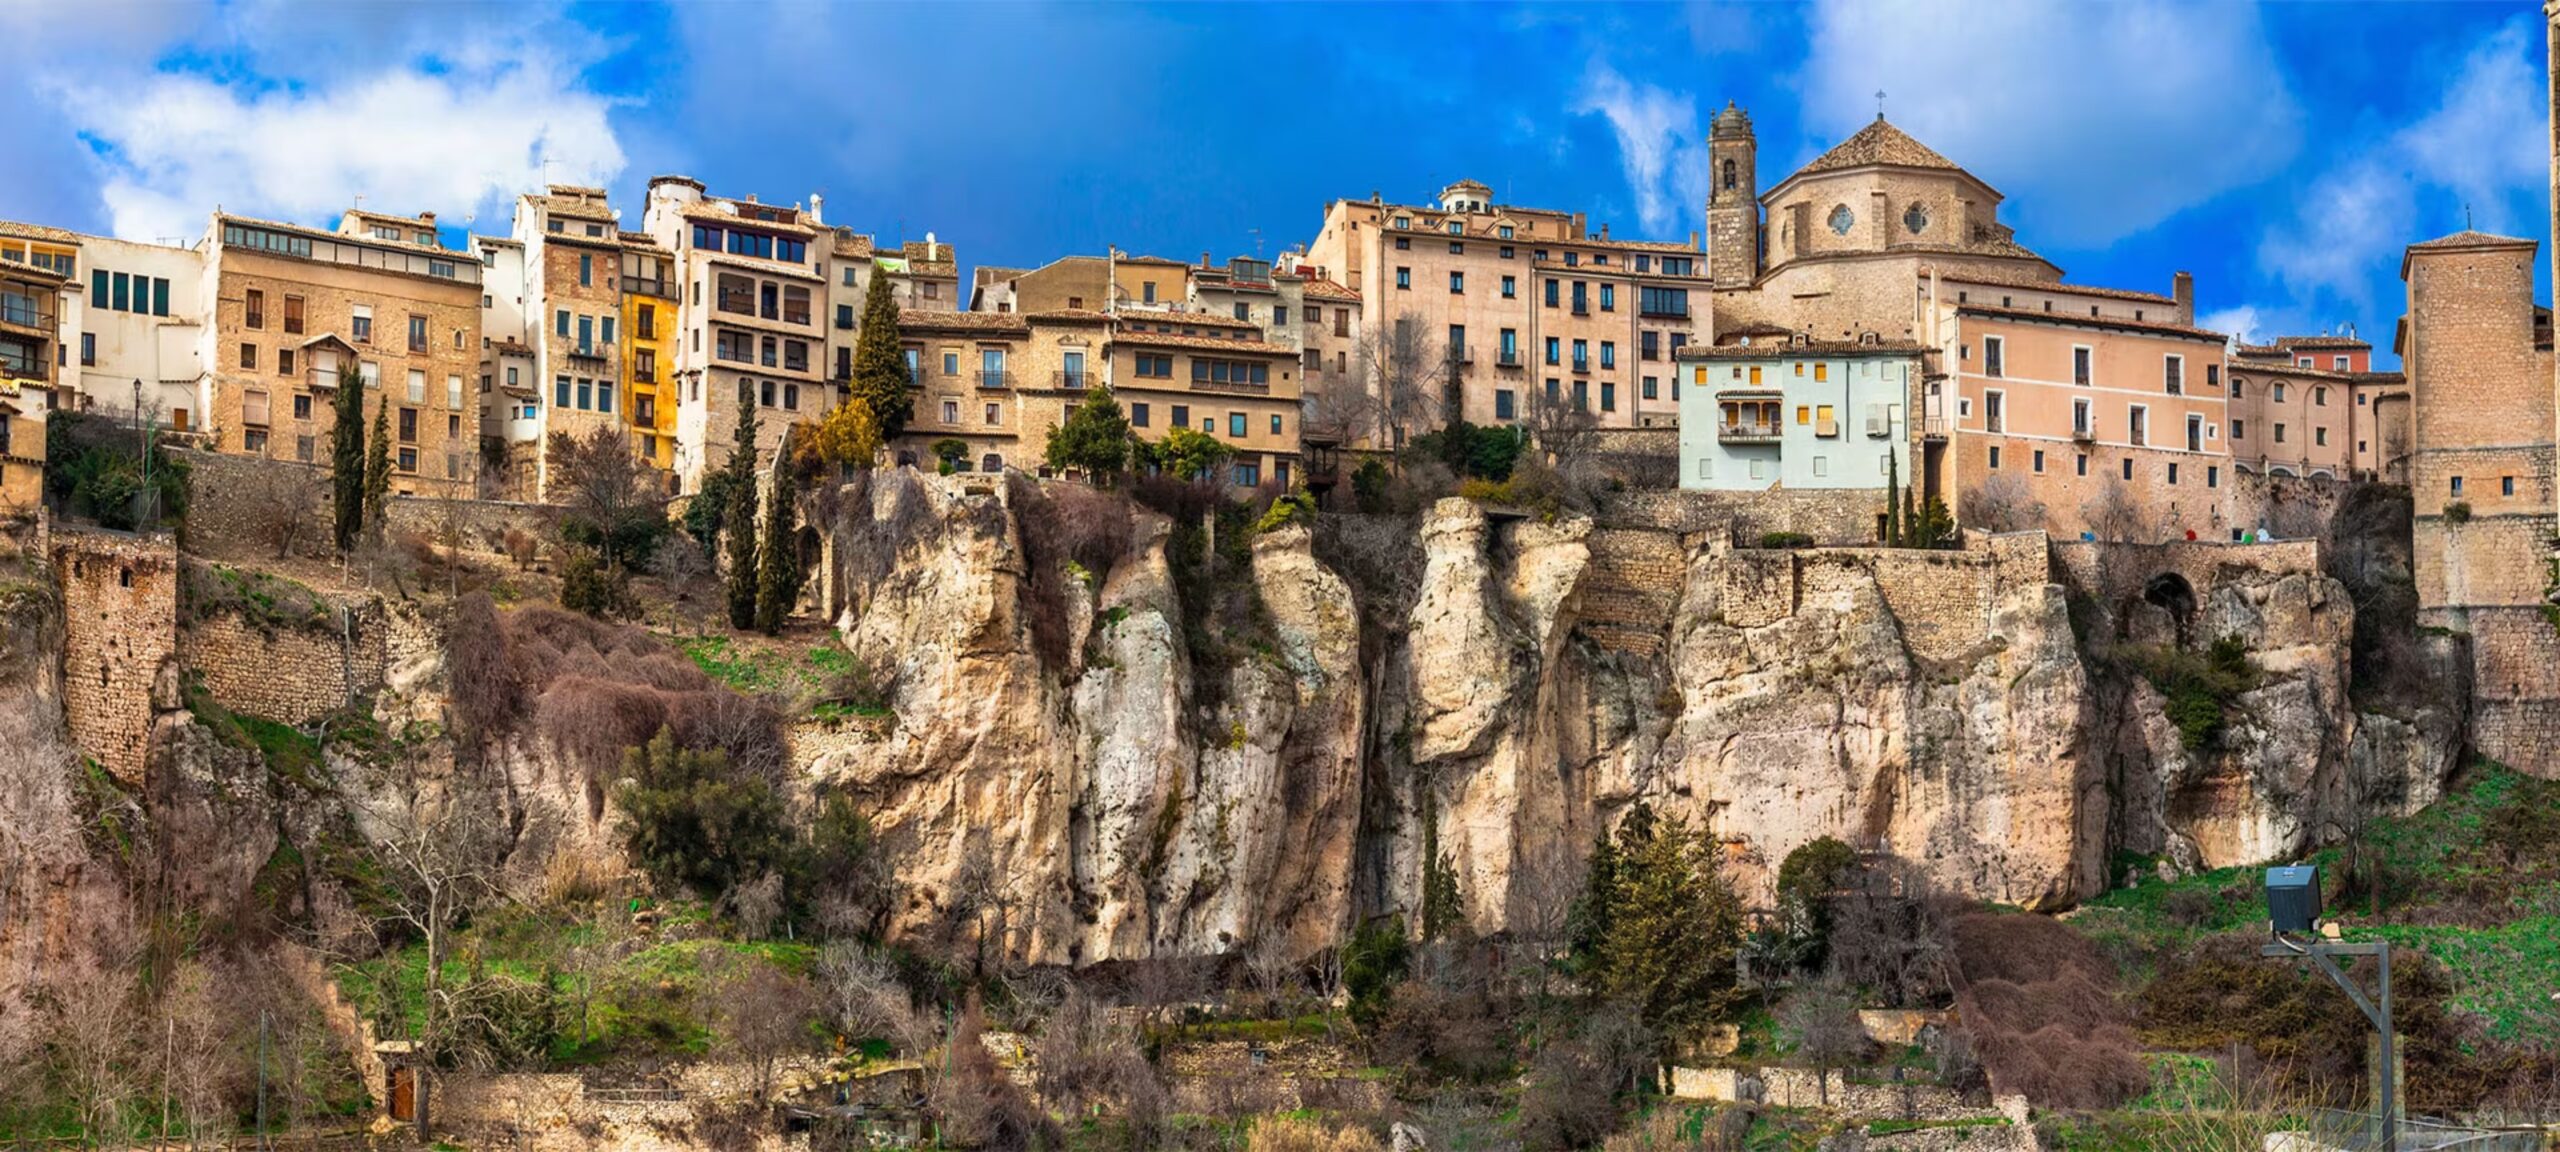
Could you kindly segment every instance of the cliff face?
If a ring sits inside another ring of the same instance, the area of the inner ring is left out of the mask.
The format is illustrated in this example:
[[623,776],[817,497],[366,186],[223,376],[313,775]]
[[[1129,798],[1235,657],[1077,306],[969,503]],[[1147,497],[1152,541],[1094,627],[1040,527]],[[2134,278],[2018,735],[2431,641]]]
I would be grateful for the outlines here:
[[[912,892],[901,926],[1056,963],[1282,946],[1304,955],[1369,914],[1422,914],[1426,876],[1445,870],[1477,931],[1560,926],[1591,843],[1637,800],[1706,821],[1747,894],[1760,894],[1788,851],[1824,834],[1914,859],[1951,890],[2030,907],[2059,907],[2103,889],[2114,852],[2154,853],[2191,869],[2262,860],[2338,835],[2362,813],[2422,807],[2452,769],[2460,740],[2457,709],[2360,715],[2346,694],[2353,607],[2332,579],[2279,564],[2222,563],[2196,602],[2169,614],[2133,595],[2114,602],[2046,576],[2043,541],[2014,539],[1967,554],[1732,552],[1689,545],[1655,645],[1604,644],[1585,611],[1605,583],[1588,522],[1492,519],[1471,503],[1446,500],[1423,517],[1401,586],[1351,588],[1294,526],[1256,539],[1247,571],[1263,629],[1249,659],[1195,668],[1165,520],[1141,511],[1134,546],[1097,589],[1075,580],[1064,595],[1069,659],[1044,662],[1027,613],[1038,598],[1019,520],[1006,493],[886,473],[850,503],[837,541],[849,603],[839,623],[856,651],[884,654],[894,675],[894,726],[816,757],[812,777],[853,787],[873,812]],[[2258,673],[2215,741],[2191,750],[2150,683],[2104,654],[2111,644],[2242,635]],[[2102,557],[2115,566],[2187,564],[2203,552]]]

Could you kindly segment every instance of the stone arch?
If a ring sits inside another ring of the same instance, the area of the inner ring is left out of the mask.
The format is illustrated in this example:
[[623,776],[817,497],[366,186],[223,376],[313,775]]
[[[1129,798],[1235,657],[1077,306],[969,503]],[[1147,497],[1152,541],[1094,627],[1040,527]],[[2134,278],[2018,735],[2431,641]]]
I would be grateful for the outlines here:
[[2268,477],[2295,478],[2295,474],[2291,468],[2283,466],[2270,466],[2267,471]]
[[2198,602],[2194,587],[2183,574],[2175,571],[2168,571],[2154,575],[2144,585],[2142,596],[2144,601],[2169,613],[2183,626],[2195,613]]

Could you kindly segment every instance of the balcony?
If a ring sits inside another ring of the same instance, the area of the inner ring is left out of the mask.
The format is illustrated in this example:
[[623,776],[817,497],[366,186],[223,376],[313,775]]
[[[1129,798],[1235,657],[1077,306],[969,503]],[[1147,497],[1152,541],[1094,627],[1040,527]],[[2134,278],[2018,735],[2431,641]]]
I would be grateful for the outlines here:
[[1257,383],[1247,380],[1212,380],[1195,377],[1189,386],[1193,392],[1213,392],[1255,395],[1266,395],[1271,391],[1268,382]]
[[662,278],[651,279],[626,276],[622,278],[622,286],[627,293],[652,296],[672,300],[677,298],[676,286],[669,280]]
[[977,375],[977,387],[983,390],[1002,390],[1011,388],[1010,373],[1004,370],[982,370]]
[[1465,365],[1473,363],[1473,350],[1462,345],[1449,349],[1448,360],[1451,364]]
[[1591,362],[1586,358],[1573,360],[1572,371],[1578,374],[1589,374],[1592,370]]
[[1928,415],[1922,419],[1922,434],[1925,442],[1945,443],[1949,439],[1945,418],[1939,415]]
[[1060,391],[1080,393],[1097,381],[1091,373],[1082,371],[1070,372],[1064,370],[1051,372],[1052,388]]
[[26,329],[50,336],[55,331],[55,311],[51,297],[6,293],[0,295],[0,325]]
[[1782,439],[1782,426],[1776,423],[1754,421],[1718,425],[1718,440],[1724,443],[1776,443]]
[[611,356],[596,345],[588,344],[578,344],[565,347],[564,352],[571,361],[586,361],[598,365],[610,367],[612,360]]
[[2087,423],[2075,423],[2070,437],[2073,441],[2083,443],[2092,443],[2096,440],[2093,426]]

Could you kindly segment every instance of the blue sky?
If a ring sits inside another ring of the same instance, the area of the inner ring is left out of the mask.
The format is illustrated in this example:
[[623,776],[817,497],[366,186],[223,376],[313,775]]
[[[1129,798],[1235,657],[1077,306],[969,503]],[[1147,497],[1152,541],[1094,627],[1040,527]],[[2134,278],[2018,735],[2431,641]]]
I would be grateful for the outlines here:
[[635,211],[648,176],[684,171],[724,194],[827,201],[826,217],[891,239],[937,233],[969,264],[1029,265],[1106,246],[1183,257],[1274,251],[1310,240],[1330,197],[1426,198],[1449,179],[1478,177],[1508,202],[1585,210],[1620,234],[1679,239],[1701,228],[1702,128],[1727,99],[1751,110],[1769,184],[1873,117],[1880,87],[1891,119],[2008,194],[2002,217],[2076,281],[2165,291],[2175,269],[2193,270],[2209,322],[2260,337],[2350,323],[2387,346],[2402,245],[2464,226],[2543,238],[2549,222],[2544,41],[2536,4],[1933,3],[1908,0],[1630,6],[1075,5],[308,5],[273,2],[139,6],[89,0],[0,6],[0,40],[21,46],[0,98],[22,114],[0,118],[0,216],[144,238],[199,235],[211,207],[324,223],[352,199],[501,232],[512,194],[545,178],[602,182]]

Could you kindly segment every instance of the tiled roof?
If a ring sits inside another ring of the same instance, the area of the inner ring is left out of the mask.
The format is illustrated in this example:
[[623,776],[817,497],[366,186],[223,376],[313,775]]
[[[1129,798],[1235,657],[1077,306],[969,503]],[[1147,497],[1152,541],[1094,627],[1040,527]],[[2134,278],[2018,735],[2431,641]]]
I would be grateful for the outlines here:
[[1901,340],[1869,342],[1835,341],[1809,341],[1805,343],[1777,342],[1750,345],[1684,346],[1676,353],[1674,360],[1726,360],[1783,358],[1791,356],[1901,356],[1920,355],[1926,348],[1916,341]]
[[899,326],[901,330],[963,331],[1005,335],[1023,335],[1029,327],[1024,317],[1018,314],[910,309],[900,309]]
[[1114,337],[1119,342],[1140,345],[1256,355],[1268,355],[1294,358],[1298,353],[1286,347],[1250,340],[1216,338],[1133,331],[1125,328]]
[[0,221],[0,234],[23,239],[37,239],[77,245],[83,238],[78,234],[54,227],[10,221]]
[[1043,323],[1106,324],[1113,318],[1108,314],[1087,309],[1074,309],[1062,308],[1024,314],[1026,320]]
[[1239,329],[1259,331],[1259,324],[1212,312],[1130,309],[1115,314],[1124,323],[1158,323],[1212,328]]
[[1878,165],[1961,170],[1960,166],[1914,139],[1879,115],[1876,120],[1798,170],[1799,175]]
[[2435,239],[2411,244],[2408,248],[2417,250],[2474,247],[2513,246],[2531,246],[2536,242],[2528,239],[2507,236],[2466,229],[2462,231]]
[[618,230],[618,240],[625,248],[656,250],[662,252],[666,251],[653,236],[645,232],[626,230]]
[[2129,320],[2115,317],[2087,316],[2022,309],[1993,307],[1975,304],[1965,304],[1958,307],[1958,313],[2004,319],[2058,323],[2067,325],[2139,332],[2226,343],[2228,334],[2196,327],[2165,322]]
[[2274,347],[2278,349],[2319,350],[2352,350],[2369,349],[2371,344],[2356,337],[2335,335],[2319,335],[2315,336],[2289,336],[2277,338]]
[[[2176,301],[2172,297],[2150,292],[2039,280],[2029,276],[2008,276],[1971,268],[1939,271],[1939,278],[1947,283],[1977,284],[2105,298],[2129,300],[2175,306]],[[1920,269],[1925,276],[1930,270],[1929,265]]]
[[1302,291],[1305,298],[1341,301],[1357,303],[1363,299],[1357,291],[1328,279],[1313,277],[1307,277]]
[[1141,264],[1189,268],[1190,264],[1186,261],[1146,255],[1121,254],[1116,261],[1122,264]]

